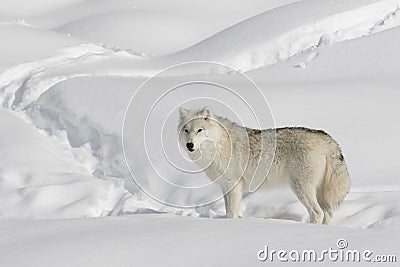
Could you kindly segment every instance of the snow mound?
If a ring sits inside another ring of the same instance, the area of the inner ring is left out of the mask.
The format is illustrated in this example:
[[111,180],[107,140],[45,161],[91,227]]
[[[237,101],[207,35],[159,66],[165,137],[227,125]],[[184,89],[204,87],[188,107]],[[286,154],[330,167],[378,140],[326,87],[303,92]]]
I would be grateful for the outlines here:
[[[2,159],[0,165],[0,216],[9,217],[59,218],[92,217],[105,216],[122,209],[121,202],[132,196],[124,187],[123,180],[111,178],[97,179],[90,175],[90,166],[95,165],[95,160],[88,151],[81,150],[77,151],[69,148],[67,144],[63,145],[46,136],[46,134],[38,132],[35,128],[9,112],[0,109],[0,118],[2,125],[0,132],[0,155]],[[80,162],[76,160],[76,156],[80,158]]]
[[7,38],[2,38],[0,54],[1,58],[0,65],[0,71],[3,71],[18,64],[26,62],[31,62],[50,57],[55,56],[63,49],[70,46],[76,46],[84,42],[80,39],[50,31],[39,29],[26,24],[22,21],[13,21],[9,22],[0,23],[0,36],[7,36]]
[[[180,17],[173,14],[147,14],[143,12],[128,12],[120,12],[101,14],[85,17],[57,28],[56,31],[73,35],[94,43],[103,44],[108,47],[112,47],[115,49],[123,49],[135,54],[139,54],[151,56],[170,53],[180,50],[189,46],[208,36],[208,32],[206,27],[200,27],[200,20],[189,19],[186,17]],[[162,25],[158,22],[162,20]]]
[[[206,60],[225,63],[244,72],[261,67],[273,65],[313,48],[356,38],[400,25],[400,20],[397,14],[400,6],[400,0],[384,0],[380,1],[370,0],[359,0],[353,1],[341,0],[327,1],[310,0],[292,4],[260,14],[220,32],[209,38],[193,46],[171,56],[172,60],[178,61],[189,60]],[[387,22],[396,19],[393,23]],[[282,19],[287,17],[291,19]]]
[[[266,11],[298,0],[253,1],[252,6],[242,0],[233,2],[225,0],[221,0],[217,2],[208,0],[201,3],[176,0],[167,2],[168,4],[157,1],[135,1],[129,2],[113,1],[113,5],[106,8],[109,4],[104,1],[99,4],[94,5],[79,17],[55,28],[56,31],[70,34],[98,44],[103,44],[108,47],[126,50],[134,54],[140,54],[149,56],[170,54],[186,48],[236,23],[255,15],[261,10]],[[207,23],[203,20],[207,13]],[[90,3],[84,3],[87,8]]]
[[198,3],[194,1],[174,0],[163,2],[152,0],[115,0],[111,2],[104,0],[93,1],[77,0],[72,1],[58,0],[50,1],[36,0],[23,4],[21,0],[0,2],[0,21],[24,20],[29,24],[42,28],[49,29],[79,37],[88,42],[92,42],[116,49],[125,49],[135,54],[140,53],[148,55],[172,53],[188,47],[211,35],[260,12],[272,9],[298,0],[253,0],[252,5],[243,0],[233,2],[228,0],[221,0],[217,2],[209,0],[205,0]]
[[303,81],[307,82],[314,81],[349,81],[356,82],[359,80],[366,80],[386,82],[390,81],[394,82],[400,75],[400,70],[397,66],[400,61],[400,56],[397,52],[398,49],[396,44],[400,42],[400,27],[396,27],[388,30],[356,39],[335,44],[329,46],[319,47],[294,57],[271,68],[261,68],[246,73],[251,77],[257,80],[266,80],[272,82],[297,81]]

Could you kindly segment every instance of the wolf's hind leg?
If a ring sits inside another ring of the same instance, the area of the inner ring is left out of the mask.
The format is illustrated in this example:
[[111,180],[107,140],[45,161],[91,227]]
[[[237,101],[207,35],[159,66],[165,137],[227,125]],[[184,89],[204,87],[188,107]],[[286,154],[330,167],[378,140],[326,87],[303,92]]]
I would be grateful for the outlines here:
[[317,198],[318,202],[324,213],[323,224],[329,224],[332,222],[333,216],[333,211],[331,205],[330,205],[324,200],[322,194],[321,196],[321,192],[318,192],[318,194]]
[[305,185],[298,182],[293,182],[292,185],[293,190],[297,196],[299,200],[306,208],[309,214],[310,218],[310,223],[319,224],[323,223],[324,216],[324,212],[320,206],[317,199],[317,195],[316,193],[317,191],[315,187],[311,185]]

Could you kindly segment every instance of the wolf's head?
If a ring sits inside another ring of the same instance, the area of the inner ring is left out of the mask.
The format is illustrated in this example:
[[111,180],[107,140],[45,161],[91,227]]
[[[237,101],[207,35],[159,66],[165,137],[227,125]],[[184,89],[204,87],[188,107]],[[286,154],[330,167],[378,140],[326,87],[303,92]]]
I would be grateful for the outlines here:
[[178,129],[179,135],[179,139],[180,143],[184,149],[190,153],[194,153],[204,149],[209,150],[213,150],[225,131],[221,124],[214,115],[212,111],[209,107],[204,107],[203,109],[195,111],[186,109],[184,108],[180,108],[180,116]]

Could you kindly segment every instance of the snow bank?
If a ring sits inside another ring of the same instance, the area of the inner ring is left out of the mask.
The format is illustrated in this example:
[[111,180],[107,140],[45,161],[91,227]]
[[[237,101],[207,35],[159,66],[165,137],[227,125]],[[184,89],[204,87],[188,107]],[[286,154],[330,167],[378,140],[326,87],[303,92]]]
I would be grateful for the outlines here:
[[[122,180],[113,178],[97,179],[90,175],[90,169],[95,163],[95,159],[88,152],[71,150],[68,144],[57,144],[54,140],[14,115],[1,109],[0,114],[0,120],[2,124],[0,131],[0,184],[0,215],[7,217],[61,218],[84,217],[95,217],[107,215],[118,211],[120,202],[129,197],[130,193],[125,190]],[[76,160],[77,155],[82,161]]]
[[58,32],[66,33],[83,38],[91,42],[101,44],[114,49],[123,49],[135,54],[150,56],[166,54],[180,50],[187,47],[208,36],[211,30],[206,27],[201,27],[202,19],[195,19],[184,16],[176,16],[176,14],[148,14],[142,11],[135,11],[129,12],[123,11],[112,13],[102,14],[85,17],[57,28]]
[[[310,0],[292,4],[263,13],[235,25],[191,47],[171,56],[172,60],[206,60],[225,63],[242,71],[247,71],[261,67],[273,65],[299,54],[312,48],[368,35],[374,32],[399,25],[400,21],[397,14],[400,6],[400,0],[386,0],[382,1],[366,0],[349,1],[345,0],[326,1]],[[396,23],[386,23],[387,20],[391,20],[396,16]]]
[[[137,76],[138,75],[151,76],[157,72],[171,65],[189,61],[203,60],[223,63],[241,71],[247,72],[258,68],[271,66],[322,47],[361,37],[375,34],[381,31],[392,29],[400,24],[398,9],[400,1],[396,0],[375,1],[369,0],[359,0],[353,1],[335,0],[328,3],[314,0],[306,0],[264,12],[244,21],[238,23],[184,50],[165,56],[141,59],[133,57],[126,53],[117,53],[103,57],[95,62],[84,62],[73,69],[64,67],[63,72],[83,72],[92,74]],[[190,73],[203,72],[205,70],[194,70]],[[224,72],[224,70],[213,70],[207,71],[216,72]],[[312,60],[316,54],[312,54],[308,60]],[[290,16],[290,20],[281,19]]]
[[317,47],[309,51],[296,56],[271,68],[261,68],[246,73],[256,80],[262,80],[272,82],[299,81],[309,82],[316,81],[345,81],[356,82],[362,80],[369,80],[373,82],[379,81],[383,83],[387,83],[394,84],[400,74],[400,70],[397,63],[400,62],[400,56],[397,52],[397,43],[400,42],[400,26],[395,28],[369,35],[365,37],[338,43],[328,46]]
[[5,15],[5,21],[23,20],[30,24],[41,28],[50,29],[63,33],[67,33],[83,39],[87,42],[91,42],[116,49],[125,49],[135,54],[155,55],[166,54],[178,51],[196,43],[225,28],[257,14],[298,0],[253,0],[252,5],[243,0],[235,1],[221,0],[217,2],[208,0],[198,3],[194,1],[174,0],[166,2],[151,0],[115,0],[111,2],[105,0],[93,1],[81,0],[67,1],[63,0],[53,1],[34,0],[22,5],[20,0],[0,3],[0,14]]
[[57,55],[63,48],[70,46],[77,46],[84,41],[74,37],[69,37],[65,35],[37,28],[26,24],[22,21],[13,21],[11,22],[0,23],[0,36],[7,36],[7,38],[2,38],[1,43],[0,58],[1,56],[0,67],[0,71],[3,71],[21,63],[32,62]]

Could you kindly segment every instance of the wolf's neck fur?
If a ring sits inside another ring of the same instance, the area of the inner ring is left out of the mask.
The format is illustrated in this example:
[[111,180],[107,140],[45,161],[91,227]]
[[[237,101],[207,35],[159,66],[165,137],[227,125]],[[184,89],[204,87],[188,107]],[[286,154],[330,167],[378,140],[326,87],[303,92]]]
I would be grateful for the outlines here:
[[221,134],[217,140],[213,140],[214,144],[214,151],[208,151],[211,153],[206,152],[204,156],[206,161],[211,162],[205,170],[208,176],[212,179],[216,179],[222,175],[226,174],[229,165],[236,164],[237,156],[234,156],[234,145],[237,137],[233,135],[237,127],[245,131],[245,128],[241,127],[237,124],[233,123],[227,119],[220,117],[214,117],[221,125],[220,126]]

